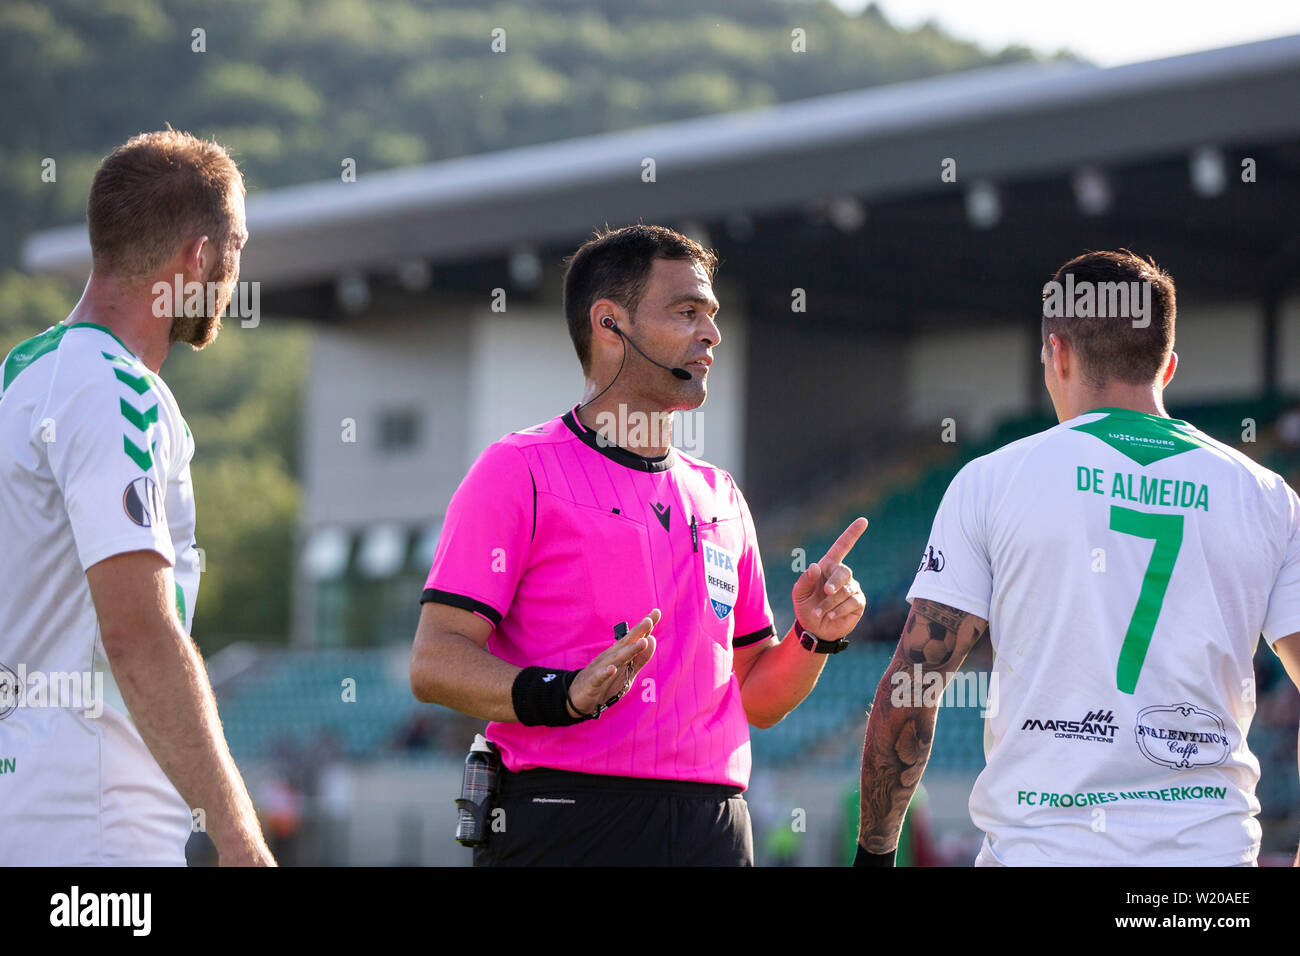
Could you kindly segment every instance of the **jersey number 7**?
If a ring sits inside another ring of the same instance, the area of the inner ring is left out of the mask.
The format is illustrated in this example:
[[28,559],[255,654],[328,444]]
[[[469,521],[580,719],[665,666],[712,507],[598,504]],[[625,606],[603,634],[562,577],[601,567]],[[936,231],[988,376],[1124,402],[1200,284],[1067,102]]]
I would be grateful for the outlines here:
[[1117,670],[1117,687],[1122,692],[1133,695],[1167,591],[1183,538],[1184,518],[1181,514],[1154,514],[1112,505],[1110,511],[1110,530],[1136,537],[1154,539],[1152,552],[1120,652]]

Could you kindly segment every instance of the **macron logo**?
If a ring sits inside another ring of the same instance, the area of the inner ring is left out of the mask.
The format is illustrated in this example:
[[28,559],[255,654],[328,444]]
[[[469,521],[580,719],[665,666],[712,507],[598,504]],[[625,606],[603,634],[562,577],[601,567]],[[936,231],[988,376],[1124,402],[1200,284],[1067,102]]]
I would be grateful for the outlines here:
[[556,678],[557,675],[554,673],[548,673],[542,678],[543,682],[549,682]]
[[148,936],[151,930],[151,893],[94,893],[80,894],[78,886],[73,885],[69,893],[58,893],[51,897],[50,925],[57,927],[131,927],[135,936]]

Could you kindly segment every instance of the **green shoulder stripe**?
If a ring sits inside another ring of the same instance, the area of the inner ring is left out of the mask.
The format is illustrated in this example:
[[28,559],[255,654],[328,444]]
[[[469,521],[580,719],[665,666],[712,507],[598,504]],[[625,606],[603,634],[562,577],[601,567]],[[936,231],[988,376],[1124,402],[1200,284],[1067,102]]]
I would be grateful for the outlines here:
[[[131,359],[102,352],[104,357],[129,369],[142,371],[136,358],[114,333],[105,327],[91,323],[77,323],[67,324],[61,322],[41,333],[18,344],[9,354],[4,363],[2,378],[0,382],[0,394],[9,387],[19,374],[43,355],[56,349],[64,336],[70,328],[87,327],[98,329],[113,337],[131,355]],[[148,381],[149,372],[143,372]]]
[[41,356],[55,349],[68,329],[68,325],[56,324],[44,332],[20,343],[9,353],[3,368],[3,383],[0,390],[7,389],[19,374]]

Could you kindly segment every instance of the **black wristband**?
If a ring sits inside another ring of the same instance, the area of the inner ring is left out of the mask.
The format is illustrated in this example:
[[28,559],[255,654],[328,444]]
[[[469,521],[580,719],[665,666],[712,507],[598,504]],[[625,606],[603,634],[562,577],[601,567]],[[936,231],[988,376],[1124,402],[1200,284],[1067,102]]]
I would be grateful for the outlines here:
[[523,668],[512,684],[512,702],[516,715],[521,723],[527,726],[566,726],[578,723],[586,718],[571,716],[566,705],[567,687],[576,672],[535,666]]
[[855,858],[852,865],[856,867],[895,867],[896,849],[880,854],[871,853],[859,844]]
[[575,712],[579,714],[578,721],[597,719],[606,707],[602,705],[598,705],[596,710],[591,713],[585,713],[581,711],[572,700],[570,693],[570,689],[572,684],[580,672],[577,669],[572,671],[566,672],[564,684],[565,698],[566,704]]

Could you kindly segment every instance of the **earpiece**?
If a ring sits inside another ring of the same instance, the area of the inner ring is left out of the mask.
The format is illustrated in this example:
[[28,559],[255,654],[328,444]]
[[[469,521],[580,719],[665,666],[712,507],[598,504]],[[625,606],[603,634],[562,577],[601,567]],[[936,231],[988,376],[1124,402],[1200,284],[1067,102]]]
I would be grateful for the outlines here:
[[[690,381],[692,377],[691,373],[679,367],[671,367],[652,359],[629,337],[618,328],[612,316],[606,315],[600,321],[603,326],[614,331],[625,342],[624,357],[626,359],[626,344],[631,344],[633,348],[637,352],[650,363],[669,372],[675,377],[684,381]],[[620,365],[620,373],[622,366],[622,361]]]

